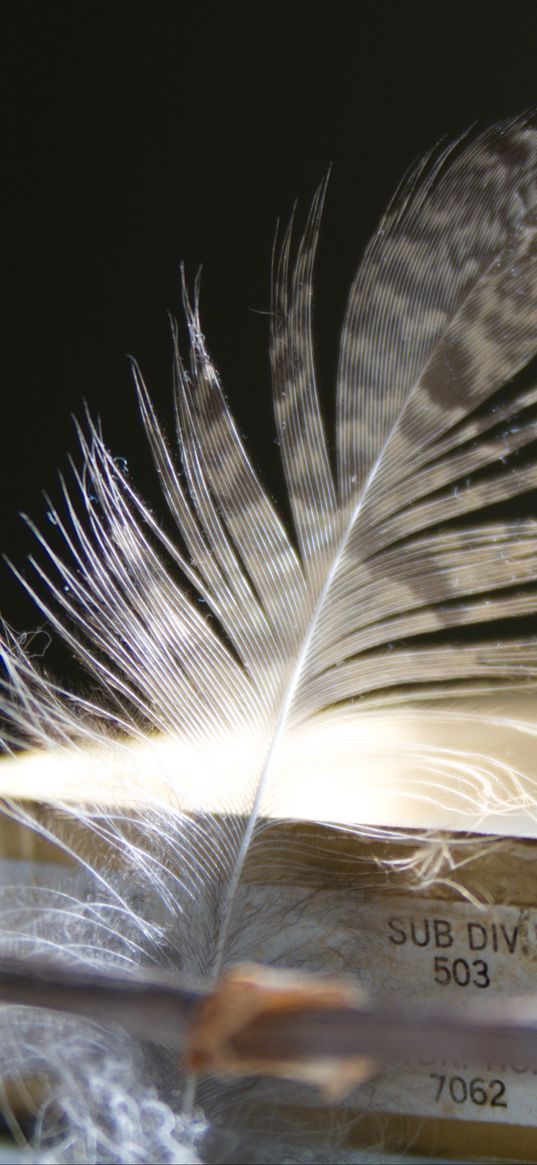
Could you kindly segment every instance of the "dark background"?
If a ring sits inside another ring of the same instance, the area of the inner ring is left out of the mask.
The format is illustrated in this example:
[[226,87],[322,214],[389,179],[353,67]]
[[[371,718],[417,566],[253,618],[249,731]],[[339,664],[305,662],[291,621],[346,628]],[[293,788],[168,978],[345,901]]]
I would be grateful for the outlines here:
[[[208,343],[251,448],[274,495],[281,488],[271,418],[267,346],[271,251],[277,218],[286,223],[296,197],[303,214],[329,164],[333,163],[318,266],[317,343],[323,391],[331,393],[337,352],[337,333],[347,292],[358,258],[394,187],[412,162],[438,140],[522,110],[536,101],[537,9],[534,4],[502,6],[501,23],[488,6],[434,5],[303,4],[251,4],[248,15],[233,5],[159,5],[141,12],[130,5],[21,6],[3,36],[5,97],[2,153],[4,309],[1,382],[0,481],[2,517],[0,548],[20,566],[34,543],[18,515],[23,510],[47,527],[42,488],[57,496],[57,472],[77,445],[70,413],[81,415],[83,399],[101,417],[112,452],[127,459],[131,477],[157,508],[160,503],[136,409],[126,354],[138,357],[166,426],[170,428],[171,351],[167,311],[179,312],[178,271],[182,259],[191,278],[203,263],[202,312]],[[1,609],[20,627],[32,627],[39,619],[4,566],[0,570]]]

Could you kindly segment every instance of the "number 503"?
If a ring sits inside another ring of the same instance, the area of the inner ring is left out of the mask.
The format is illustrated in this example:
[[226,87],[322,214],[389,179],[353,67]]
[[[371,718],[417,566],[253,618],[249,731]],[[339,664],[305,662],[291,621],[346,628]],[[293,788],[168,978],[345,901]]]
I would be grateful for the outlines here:
[[472,985],[479,988],[485,988],[490,986],[490,981],[488,965],[483,959],[477,959],[470,962],[461,957],[451,960],[445,956],[434,956],[434,977],[436,982],[441,985],[447,985],[452,982],[461,987]]

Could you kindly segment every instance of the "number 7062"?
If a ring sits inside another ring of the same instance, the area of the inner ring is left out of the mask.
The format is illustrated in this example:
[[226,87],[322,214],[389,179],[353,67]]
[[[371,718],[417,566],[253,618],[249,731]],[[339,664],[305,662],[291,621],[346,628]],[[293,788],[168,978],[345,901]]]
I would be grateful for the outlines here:
[[463,1104],[468,1101],[472,1104],[480,1107],[486,1106],[507,1108],[506,1089],[505,1083],[499,1079],[494,1079],[487,1081],[477,1076],[468,1081],[461,1076],[456,1075],[450,1077],[443,1074],[431,1073],[430,1079],[437,1082],[435,1097],[436,1102],[440,1101],[441,1097],[448,1095],[455,1104]]

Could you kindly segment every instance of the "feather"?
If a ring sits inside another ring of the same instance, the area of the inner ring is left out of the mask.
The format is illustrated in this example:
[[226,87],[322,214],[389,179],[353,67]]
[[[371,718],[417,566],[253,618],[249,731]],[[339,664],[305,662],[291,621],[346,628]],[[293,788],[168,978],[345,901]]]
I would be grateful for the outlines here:
[[[198,292],[183,295],[191,352],[186,366],[174,331],[178,459],[167,441],[138,367],[134,372],[143,420],[175,534],[142,501],[90,417],[79,431],[84,468],[74,469],[75,489],[62,482],[63,509],[50,508],[54,539],[34,529],[41,553],[32,560],[35,581],[22,580],[46,617],[50,633],[60,635],[91,674],[93,689],[70,691],[49,677],[28,646],[7,627],[4,634],[3,713],[7,727],[1,785],[6,813],[74,863],[32,874],[32,884],[5,886],[1,896],[2,949],[127,970],[156,965],[214,982],[224,966],[246,957],[331,971],[330,952],[284,928],[278,895],[252,900],[249,885],[273,881],[279,867],[292,870],[302,844],[311,862],[323,860],[323,830],[283,846],[277,828],[286,819],[328,825],[371,838],[420,829],[438,868],[437,830],[532,835],[537,811],[536,717],[537,639],[531,627],[537,576],[537,524],[518,501],[536,486],[537,386],[529,365],[537,350],[537,125],[530,114],[432,152],[398,190],[359,266],[341,330],[333,459],[316,387],[312,316],[313,272],[325,187],[316,196],[299,247],[290,228],[283,241],[274,281],[271,346],[275,418],[293,526],[287,531],[254,468],[228,406],[202,333]],[[3,1013],[3,1083],[31,1076],[39,1081],[36,1161],[351,1160],[338,1139],[348,1118],[338,1109],[310,1136],[296,1114],[306,1104],[301,1086],[227,1083],[186,1077],[156,1049],[75,1019],[22,1008]],[[315,917],[314,894],[302,902],[303,918]]]

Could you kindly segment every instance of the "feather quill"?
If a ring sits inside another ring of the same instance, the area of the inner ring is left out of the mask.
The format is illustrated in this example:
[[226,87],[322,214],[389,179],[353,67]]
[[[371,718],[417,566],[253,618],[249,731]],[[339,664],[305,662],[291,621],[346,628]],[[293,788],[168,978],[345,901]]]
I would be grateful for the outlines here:
[[[74,491],[63,482],[63,513],[48,511],[64,549],[34,530],[44,556],[33,559],[36,583],[24,580],[49,622],[87,668],[102,694],[87,696],[54,682],[13,631],[4,630],[3,712],[7,727],[1,785],[6,811],[78,864],[1,890],[2,948],[126,970],[153,964],[213,981],[225,965],[264,949],[282,924],[277,900],[252,913],[244,897],[249,865],[293,864],[293,852],[283,853],[274,826],[284,818],[329,823],[372,837],[410,828],[532,834],[537,816],[537,763],[534,758],[537,639],[527,624],[535,609],[537,525],[516,502],[536,486],[537,384],[528,367],[537,350],[537,126],[529,114],[431,153],[399,189],[363,258],[349,295],[340,343],[333,463],[316,387],[312,317],[313,270],[325,189],[320,188],[296,253],[291,229],[285,237],[275,275],[271,341],[275,418],[293,526],[287,531],[255,471],[226,401],[202,332],[198,292],[184,299],[191,354],[186,366],[174,331],[179,461],[167,441],[138,368],[135,375],[143,420],[177,538],[170,537],[106,448],[99,426],[89,419],[80,433],[83,460]],[[20,1009],[3,1013],[3,1081],[36,1076],[43,1094],[34,1153],[38,1161],[344,1160],[335,1116],[311,1139],[293,1125],[288,1089],[186,1080],[161,1053],[81,1021]],[[326,969],[322,948],[297,950],[291,938],[276,960]],[[264,1118],[254,1131],[242,1118],[252,1096]]]

